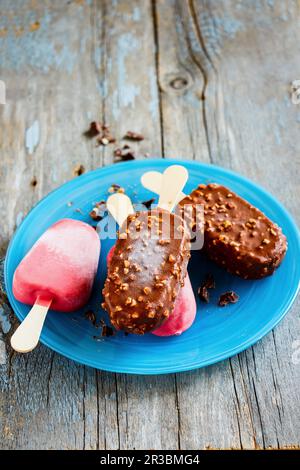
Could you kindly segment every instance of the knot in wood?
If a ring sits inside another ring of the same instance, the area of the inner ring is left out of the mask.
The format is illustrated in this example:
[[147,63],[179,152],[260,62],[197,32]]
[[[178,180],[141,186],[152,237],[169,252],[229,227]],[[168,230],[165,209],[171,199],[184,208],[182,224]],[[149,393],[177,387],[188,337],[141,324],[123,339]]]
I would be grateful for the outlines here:
[[188,80],[184,77],[177,77],[173,79],[172,79],[169,85],[176,90],[180,90],[188,86]]
[[192,78],[188,72],[184,71],[178,71],[178,72],[167,74],[163,77],[162,81],[161,86],[164,91],[169,92],[180,94],[184,93],[185,92],[191,87],[192,83]]

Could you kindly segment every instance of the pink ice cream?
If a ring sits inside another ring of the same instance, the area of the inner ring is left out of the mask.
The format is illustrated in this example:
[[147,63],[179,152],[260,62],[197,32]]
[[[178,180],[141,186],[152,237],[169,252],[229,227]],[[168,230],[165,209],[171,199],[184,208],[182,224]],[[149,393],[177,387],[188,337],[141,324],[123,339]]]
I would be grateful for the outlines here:
[[175,305],[173,312],[170,316],[159,328],[152,332],[154,335],[161,336],[166,336],[179,335],[185,331],[193,324],[196,314],[196,302],[190,280],[189,275],[187,274],[184,285],[179,292],[178,296],[176,300]]
[[45,300],[52,300],[51,309],[66,312],[77,310],[86,304],[90,296],[94,279],[97,269],[100,251],[100,238],[94,229],[86,223],[70,219],[63,219],[50,227],[37,241],[23,259],[15,271],[13,281],[13,293],[17,300],[26,304],[33,305],[39,297]]
[[[196,302],[189,277],[189,275],[187,274],[184,285],[181,289],[176,300],[175,305],[173,312],[170,316],[159,328],[151,333],[158,336],[168,336],[179,335],[185,331],[191,326],[194,321],[196,314]],[[109,252],[107,256],[107,263],[108,265],[113,254],[114,247],[112,247]]]

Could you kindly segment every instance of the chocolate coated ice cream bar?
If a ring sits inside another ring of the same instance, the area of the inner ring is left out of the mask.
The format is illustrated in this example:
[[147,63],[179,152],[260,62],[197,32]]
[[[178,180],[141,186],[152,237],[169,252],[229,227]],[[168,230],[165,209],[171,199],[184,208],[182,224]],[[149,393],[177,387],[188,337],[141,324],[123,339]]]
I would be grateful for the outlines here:
[[269,219],[258,209],[225,187],[217,184],[201,185],[179,203],[181,208],[186,204],[200,204],[204,206],[204,247],[209,257],[228,271],[245,279],[258,279],[272,274],[282,261],[287,249],[287,241],[280,227]]
[[111,322],[117,329],[137,334],[143,334],[159,327],[169,316],[173,312],[176,298],[187,274],[187,265],[190,254],[190,246],[189,235],[183,220],[179,216],[160,209],[155,209],[151,211],[142,211],[129,216],[120,230],[119,238],[116,243],[113,255],[108,267],[108,274],[103,291],[104,301],[103,306],[110,315]]

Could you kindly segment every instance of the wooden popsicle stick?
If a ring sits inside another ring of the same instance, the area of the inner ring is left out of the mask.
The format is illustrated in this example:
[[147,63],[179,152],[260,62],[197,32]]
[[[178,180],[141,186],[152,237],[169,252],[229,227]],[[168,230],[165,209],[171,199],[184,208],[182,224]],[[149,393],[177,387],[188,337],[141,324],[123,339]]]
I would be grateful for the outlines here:
[[120,226],[121,227],[126,219],[127,219],[128,215],[132,214],[135,212],[133,208],[132,203],[129,197],[122,193],[115,193],[108,198],[106,204],[108,210]]
[[188,178],[188,172],[184,166],[178,165],[172,165],[165,170],[162,176],[161,190],[158,205],[158,207],[162,208],[170,212],[172,212],[177,200],[180,193],[185,185]]
[[[141,182],[144,187],[149,190],[159,195],[160,194],[163,175],[163,174],[157,171],[150,171],[145,173],[144,173],[141,178]],[[182,199],[186,197],[186,193],[180,192],[176,201],[175,205],[179,203]]]
[[37,346],[45,319],[48,311],[53,300],[46,301],[38,298],[28,314],[21,324],[14,333],[11,338],[11,345],[14,350],[21,353],[26,353],[31,351]]
[[145,188],[150,190],[159,195],[160,194],[162,179],[162,173],[161,173],[157,171],[148,171],[141,176],[141,182],[142,184]]

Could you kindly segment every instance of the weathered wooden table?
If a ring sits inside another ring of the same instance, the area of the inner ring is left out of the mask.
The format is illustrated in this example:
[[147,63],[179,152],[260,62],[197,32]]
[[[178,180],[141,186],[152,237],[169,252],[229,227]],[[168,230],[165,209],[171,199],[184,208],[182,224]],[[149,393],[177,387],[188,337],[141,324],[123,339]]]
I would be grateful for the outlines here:
[[[252,178],[276,195],[299,221],[299,147],[300,105],[293,104],[290,95],[290,82],[300,77],[299,40],[300,3],[295,0],[112,0],[46,0],[0,0],[0,78],[6,85],[6,105],[0,105],[0,209],[1,219],[0,242],[2,256],[15,228],[35,202],[54,188],[73,177],[74,166],[81,164],[88,170],[113,163],[113,145],[95,147],[95,142],[84,138],[83,133],[94,118],[107,122],[119,140],[127,130],[141,131],[147,138],[137,146],[140,159],[146,155],[192,159],[219,164]],[[130,449],[275,448],[298,447],[300,440],[300,335],[299,302],[273,332],[248,351],[217,365],[189,373],[152,377],[122,375],[102,372],[78,365],[40,345],[34,353],[22,356],[13,353],[8,341],[17,323],[3,294],[1,298],[0,319],[2,331],[0,339],[0,447],[7,449]]]

